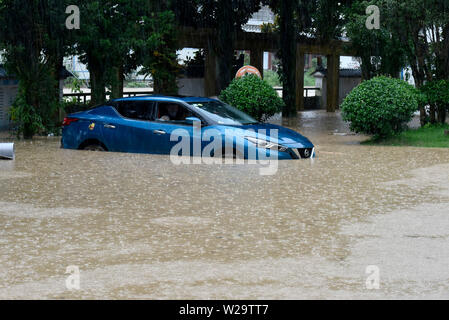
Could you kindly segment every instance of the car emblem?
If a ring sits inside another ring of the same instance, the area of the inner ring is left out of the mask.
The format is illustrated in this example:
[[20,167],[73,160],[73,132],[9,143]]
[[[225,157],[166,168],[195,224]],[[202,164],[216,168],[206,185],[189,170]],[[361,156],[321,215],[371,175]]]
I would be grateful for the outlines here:
[[93,131],[95,128],[95,123],[93,123],[89,125],[89,130]]
[[307,158],[308,157],[310,156],[310,152],[307,148],[304,152],[304,154]]

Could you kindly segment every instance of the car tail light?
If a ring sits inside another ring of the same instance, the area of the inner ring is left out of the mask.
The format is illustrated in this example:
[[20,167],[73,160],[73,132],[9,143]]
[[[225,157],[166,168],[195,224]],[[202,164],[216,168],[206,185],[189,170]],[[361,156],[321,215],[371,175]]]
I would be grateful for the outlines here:
[[66,118],[68,117],[64,118],[63,124],[61,125],[66,126],[68,126],[74,122],[80,121],[78,120],[80,119],[72,118]]

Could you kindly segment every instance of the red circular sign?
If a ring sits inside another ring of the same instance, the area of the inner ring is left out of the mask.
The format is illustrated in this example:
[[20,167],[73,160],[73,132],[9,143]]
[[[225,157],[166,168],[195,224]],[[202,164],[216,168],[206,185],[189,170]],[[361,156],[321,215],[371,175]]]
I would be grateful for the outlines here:
[[252,66],[245,66],[240,69],[239,70],[236,75],[236,78],[239,78],[247,75],[248,74],[254,74],[258,76],[258,77],[262,79],[262,76],[259,70],[256,68]]

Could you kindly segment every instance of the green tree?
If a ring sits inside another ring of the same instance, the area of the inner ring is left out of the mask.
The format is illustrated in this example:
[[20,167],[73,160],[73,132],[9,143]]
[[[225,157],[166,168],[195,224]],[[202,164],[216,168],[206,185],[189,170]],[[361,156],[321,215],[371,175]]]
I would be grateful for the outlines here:
[[105,0],[92,1],[88,0],[79,1],[81,16],[81,29],[74,31],[77,43],[76,48],[82,62],[86,64],[89,70],[92,95],[92,104],[98,104],[104,102],[106,97],[106,87],[110,87],[112,97],[116,98],[122,96],[124,73],[136,67],[136,59],[134,55],[134,47],[141,42],[144,35],[143,28],[140,23],[147,14],[147,0],[128,1],[122,0],[111,1]]
[[80,4],[82,22],[81,29],[76,31],[77,51],[80,56],[80,60],[86,64],[90,72],[92,95],[92,104],[98,104],[105,101],[106,87],[110,88],[112,98],[122,97],[123,93],[123,84],[125,75],[142,66],[142,74],[153,76],[155,92],[159,93],[172,94],[176,93],[177,58],[176,53],[176,32],[173,12],[169,9],[171,1],[133,0],[135,1],[121,0],[112,1],[104,0],[82,0]]
[[[391,25],[393,30],[401,35],[403,40],[402,44],[406,50],[408,57],[408,61],[411,67],[418,87],[422,87],[427,82],[449,79],[449,3],[445,0],[413,0],[409,1],[397,0],[396,1],[388,0],[393,14],[399,18],[395,19],[391,18]],[[437,118],[445,118],[446,109],[437,109],[434,104],[430,104],[429,118],[431,123],[435,123]],[[424,106],[421,106],[421,125],[426,123],[427,115]]]
[[54,36],[62,38],[63,28],[61,24],[65,16],[65,10],[61,11],[61,7],[56,1],[48,0],[31,0],[27,1],[15,0],[5,0],[0,3],[0,42],[5,50],[4,57],[6,61],[5,65],[9,73],[15,75],[19,81],[19,95],[12,109],[12,118],[19,124],[19,134],[23,133],[24,138],[31,138],[39,130],[49,129],[54,126],[54,116],[58,107],[57,82],[59,72],[57,60],[63,55],[66,48],[66,41],[54,40]]
[[144,35],[143,39],[136,47],[137,57],[139,62],[143,67],[141,73],[147,75],[152,75],[154,82],[154,89],[155,93],[166,94],[170,95],[177,94],[177,86],[176,79],[180,68],[177,61],[177,25],[175,15],[172,9],[172,5],[171,1],[149,2],[149,12],[142,21],[142,31]]
[[[362,70],[363,78],[368,80],[375,76],[386,75],[397,78],[401,69],[406,65],[406,52],[400,40],[400,35],[391,31],[388,25],[390,20],[384,14],[390,11],[385,1],[381,0],[373,0],[371,1],[356,1],[350,8],[346,10],[347,21],[346,28],[347,34],[351,41],[352,47],[355,51],[362,61]],[[364,26],[368,17],[366,13],[366,8],[370,5],[375,5],[379,7],[381,11],[381,26],[379,30],[374,29],[370,30]]]
[[280,60],[279,69],[279,76],[283,86],[283,99],[285,103],[282,111],[284,117],[291,117],[296,116],[296,68],[297,64],[296,57],[296,44],[299,36],[311,23],[311,18],[309,10],[309,5],[306,1],[298,0],[288,0],[284,1],[276,0],[271,0],[269,4],[271,8],[278,16],[277,22],[278,26],[272,29],[280,34],[280,39],[278,56]]
[[45,40],[43,43],[43,51],[48,60],[48,63],[51,67],[53,71],[51,75],[57,85],[55,87],[54,93],[55,99],[59,100],[60,96],[59,85],[60,72],[63,68],[64,57],[69,53],[71,53],[74,45],[74,39],[73,34],[66,26],[66,20],[67,16],[65,12],[67,7],[73,3],[69,0],[45,0],[47,1],[42,1],[43,11],[45,13],[44,22],[46,32],[45,33]]
[[261,5],[267,3],[267,0],[233,0],[221,1],[199,0],[175,0],[173,4],[174,11],[178,22],[180,26],[186,26],[198,28],[210,28],[217,31],[217,36],[210,39],[208,49],[214,51],[218,60],[218,91],[225,89],[231,81],[232,77],[234,50],[234,44],[236,33],[242,31],[242,26],[247,23],[250,17],[261,8]]
[[[377,4],[381,10],[381,30],[369,30],[360,27],[362,21],[354,22],[354,20],[348,24],[348,33],[354,45],[360,53],[364,61],[362,65],[365,71],[369,68],[370,76],[377,74],[392,74],[402,67],[410,66],[418,89],[429,81],[449,79],[449,2],[445,0],[377,0],[375,1],[356,1],[352,13],[358,20],[363,20],[364,16],[362,11],[369,4]],[[431,122],[436,122],[438,110],[431,104],[429,117]],[[426,124],[427,115],[423,104],[420,108],[422,125]],[[443,108],[440,112],[445,112]]]
[[322,41],[326,41],[334,39],[337,39],[342,36],[347,18],[345,12],[349,6],[350,8],[354,0],[344,0],[340,1],[328,0],[315,0],[307,2],[309,13],[310,11],[311,21],[309,32],[313,37]]
[[449,80],[433,80],[435,81],[430,81],[421,87],[421,90],[425,97],[425,102],[432,108],[437,111],[438,121],[440,124],[444,124],[446,121],[446,116],[449,109]]

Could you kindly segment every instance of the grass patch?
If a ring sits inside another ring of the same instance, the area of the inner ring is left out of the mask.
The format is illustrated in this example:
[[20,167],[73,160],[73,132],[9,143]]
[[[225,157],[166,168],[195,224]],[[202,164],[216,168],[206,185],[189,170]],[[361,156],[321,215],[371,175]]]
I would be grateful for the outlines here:
[[449,148],[449,136],[444,134],[445,130],[449,130],[449,125],[428,125],[424,127],[417,129],[410,129],[401,133],[388,138],[380,139],[371,139],[362,143],[364,145],[373,145],[396,146],[411,146],[416,147],[439,148]]

